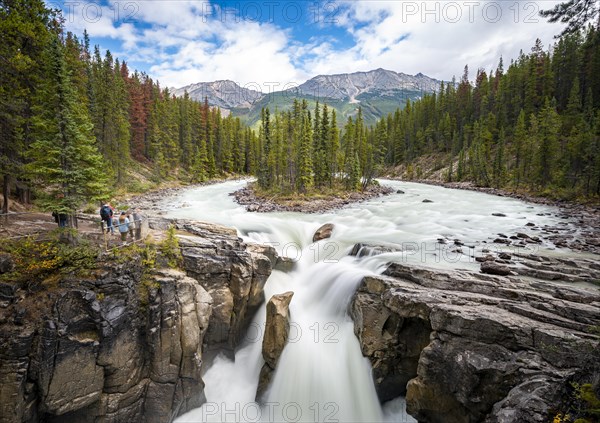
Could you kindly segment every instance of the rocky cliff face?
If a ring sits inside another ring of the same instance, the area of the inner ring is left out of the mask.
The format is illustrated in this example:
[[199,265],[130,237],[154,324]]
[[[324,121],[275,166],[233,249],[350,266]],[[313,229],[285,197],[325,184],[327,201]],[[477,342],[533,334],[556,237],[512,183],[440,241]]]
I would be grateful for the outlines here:
[[394,264],[386,272],[385,276],[365,278],[355,296],[351,311],[364,355],[370,359],[379,396],[383,400],[406,394],[407,411],[421,422],[460,423],[465,422],[546,422],[552,420],[552,412],[557,410],[569,380],[591,363],[600,360],[598,337],[590,333],[590,328],[597,328],[600,323],[600,295],[585,290],[516,278],[485,275],[463,271],[441,272]]
[[144,271],[140,257],[106,262],[102,268],[85,280],[61,280],[51,289],[32,295],[17,291],[0,309],[0,423],[33,422],[169,422],[176,416],[202,404],[204,385],[200,376],[203,346],[226,341],[233,346],[239,329],[262,298],[262,287],[270,271],[270,260],[261,253],[271,251],[257,246],[250,248],[240,242],[234,232],[222,227],[184,222],[191,232],[182,236],[182,250],[185,260],[185,271],[166,269]]
[[246,245],[237,236],[235,229],[185,220],[163,221],[151,223],[156,227],[163,227],[169,224],[174,224],[176,228],[189,234],[179,236],[179,242],[187,274],[199,282],[208,292],[213,300],[213,307],[205,343],[210,348],[234,348],[243,335],[253,315],[265,299],[263,289],[272,269],[272,263],[276,263],[277,255],[273,247],[258,245]]

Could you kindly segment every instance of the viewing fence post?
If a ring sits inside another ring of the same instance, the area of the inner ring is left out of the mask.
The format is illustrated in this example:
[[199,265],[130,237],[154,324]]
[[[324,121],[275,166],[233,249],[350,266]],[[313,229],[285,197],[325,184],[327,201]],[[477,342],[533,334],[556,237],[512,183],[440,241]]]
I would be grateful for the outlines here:
[[108,245],[107,230],[106,232],[104,226],[104,222],[103,219],[100,223],[101,230],[103,235],[104,244],[105,248],[105,251],[108,251]]

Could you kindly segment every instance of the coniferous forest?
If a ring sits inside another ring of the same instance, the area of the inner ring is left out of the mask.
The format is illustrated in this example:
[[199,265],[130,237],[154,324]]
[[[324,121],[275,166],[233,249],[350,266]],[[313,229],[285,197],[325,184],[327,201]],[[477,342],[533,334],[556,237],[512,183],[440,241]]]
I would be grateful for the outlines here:
[[563,34],[549,50],[544,50],[539,39],[528,54],[523,53],[509,64],[506,70],[502,58],[495,70],[489,73],[482,69],[476,71],[474,87],[470,80],[469,70],[466,66],[460,82],[442,85],[438,93],[426,97],[383,119],[377,124],[374,135],[369,139],[377,139],[386,146],[385,165],[405,164],[409,175],[419,179],[422,169],[412,163],[421,156],[435,155],[436,166],[445,168],[446,181],[471,181],[481,186],[525,190],[555,197],[596,196],[600,195],[600,77],[600,32],[598,26]]
[[130,185],[132,170],[142,166],[150,170],[155,183],[172,178],[191,184],[230,175],[255,175],[262,189],[297,192],[337,186],[347,190],[364,189],[387,168],[404,164],[407,177],[421,178],[423,161],[431,160],[429,166],[444,169],[446,181],[472,181],[477,185],[520,190],[558,197],[589,197],[600,195],[600,27],[567,30],[548,50],[538,41],[528,54],[523,53],[506,65],[501,58],[495,71],[477,70],[473,77],[466,66],[460,82],[443,83],[438,92],[406,105],[371,127],[365,127],[360,109],[345,122],[340,122],[334,110],[318,103],[314,111],[298,100],[290,111],[263,111],[260,128],[255,132],[234,116],[222,117],[220,110],[184,97],[177,98],[145,74],[128,68],[127,63],[90,45],[88,34],[79,37],[65,31],[60,12],[48,9],[42,0],[0,0],[0,168],[3,184],[3,212],[7,211],[10,191],[32,192],[41,208],[70,214],[87,202],[109,198],[115,187]]
[[151,167],[155,181],[176,177],[186,182],[199,182],[226,174],[254,174],[259,156],[256,135],[236,118],[221,116],[219,109],[190,100],[187,96],[176,98],[147,75],[129,71],[126,63],[114,58],[108,50],[103,56],[98,47],[91,49],[87,33],[79,40],[75,34],[64,32],[60,14],[47,8],[40,0],[1,0],[0,7],[0,165],[3,181],[4,213],[11,186],[32,188],[43,209],[71,213],[87,201],[109,198],[115,187],[126,186],[136,162]]

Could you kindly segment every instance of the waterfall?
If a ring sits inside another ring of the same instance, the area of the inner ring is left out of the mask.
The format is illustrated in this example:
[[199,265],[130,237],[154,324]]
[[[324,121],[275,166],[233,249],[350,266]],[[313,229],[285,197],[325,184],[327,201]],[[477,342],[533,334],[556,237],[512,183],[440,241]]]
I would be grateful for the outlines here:
[[[288,291],[294,292],[290,307],[290,335],[261,406],[254,401],[260,370],[264,362],[261,354],[265,317],[264,306],[255,316],[233,360],[225,355],[216,356],[203,376],[207,401],[201,408],[193,410],[177,419],[177,423],[226,422],[416,422],[404,411],[404,400],[399,398],[381,406],[376,395],[369,362],[362,355],[347,308],[355,291],[363,276],[381,273],[389,261],[410,262],[440,268],[460,266],[474,270],[479,265],[472,260],[474,252],[490,246],[484,242],[497,232],[512,232],[533,219],[538,225],[557,222],[547,206],[533,206],[513,199],[496,197],[474,192],[462,192],[457,197],[454,190],[424,185],[385,181],[389,185],[407,192],[370,201],[344,209],[318,215],[291,213],[250,214],[233,202],[227,194],[241,187],[245,182],[236,181],[190,190],[171,203],[170,216],[204,220],[236,227],[245,241],[269,244],[275,247],[279,254],[296,259],[296,267],[290,274],[274,270],[265,287],[266,298]],[[360,258],[347,256],[356,242],[396,245],[400,251]],[[457,238],[472,245],[461,255],[446,255],[448,250],[440,249],[439,237],[450,240]],[[326,221],[336,224],[332,238],[312,244],[312,237],[316,229]],[[491,217],[492,212],[504,213],[504,218]],[[435,202],[423,205],[425,197]]]
[[[265,288],[266,297],[291,290],[295,293],[290,305],[290,334],[288,343],[283,351],[261,407],[254,401],[260,370],[263,364],[261,352],[265,318],[264,309],[256,314],[241,347],[236,353],[234,361],[220,354],[205,375],[207,404],[179,418],[177,422],[231,421],[266,422],[379,422],[384,420],[384,413],[375,392],[368,360],[362,356],[360,346],[354,334],[352,321],[346,312],[352,296],[363,277],[376,271],[380,267],[376,261],[345,256],[318,260],[318,251],[336,240],[325,240],[307,246],[298,251],[298,259],[295,270],[288,274],[278,271],[273,272]],[[395,414],[404,412],[400,405]]]

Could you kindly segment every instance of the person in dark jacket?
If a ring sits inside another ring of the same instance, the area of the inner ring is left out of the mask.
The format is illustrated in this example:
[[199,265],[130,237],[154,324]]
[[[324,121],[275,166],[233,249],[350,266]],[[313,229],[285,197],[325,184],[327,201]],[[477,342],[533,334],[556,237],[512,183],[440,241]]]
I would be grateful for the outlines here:
[[106,230],[108,234],[109,231],[114,234],[114,229],[112,223],[113,214],[113,210],[109,203],[104,203],[100,209],[100,214],[102,221],[106,223],[107,230]]
[[61,229],[67,227],[68,217],[68,215],[64,213],[53,212],[52,215],[53,216],[55,221]]

